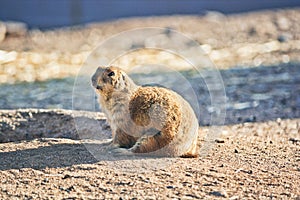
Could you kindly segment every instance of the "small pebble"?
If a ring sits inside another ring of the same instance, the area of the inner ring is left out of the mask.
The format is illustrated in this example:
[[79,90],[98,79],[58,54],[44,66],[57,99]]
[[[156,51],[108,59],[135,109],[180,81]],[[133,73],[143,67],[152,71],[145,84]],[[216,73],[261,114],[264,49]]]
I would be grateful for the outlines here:
[[188,173],[186,173],[185,176],[192,177],[192,174]]
[[256,122],[256,116],[251,116],[247,118],[246,118],[244,122]]
[[289,142],[290,141],[294,144],[300,142],[300,139],[294,138],[289,138]]
[[167,189],[172,189],[176,187],[169,185],[171,186],[166,186]]
[[50,181],[48,180],[50,179],[46,178],[42,181],[46,183]]
[[225,195],[218,191],[212,191],[214,192],[210,192],[209,194],[214,196],[221,197],[227,197]]
[[224,139],[221,139],[219,138],[214,140],[216,141],[214,142],[219,143],[225,143]]
[[282,42],[287,42],[288,40],[288,38],[284,35],[279,35],[277,39],[279,42],[284,43]]
[[68,174],[67,174],[61,179],[65,179],[70,178],[72,177]]

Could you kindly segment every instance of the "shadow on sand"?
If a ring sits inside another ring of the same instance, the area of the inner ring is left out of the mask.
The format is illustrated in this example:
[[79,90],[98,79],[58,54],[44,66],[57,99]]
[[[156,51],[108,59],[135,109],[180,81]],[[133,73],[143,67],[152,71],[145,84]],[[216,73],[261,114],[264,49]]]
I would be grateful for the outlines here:
[[98,162],[85,147],[84,144],[71,144],[64,143],[60,144],[56,144],[52,145],[29,149],[19,150],[8,152],[0,152],[0,170],[17,169],[25,168],[42,169],[49,167],[50,168],[54,168],[65,167],[80,164],[85,164]]
[[[99,143],[79,143],[75,144],[69,143],[63,143],[64,139],[62,139],[60,143],[52,144],[49,146],[42,146],[37,148],[33,148],[6,152],[0,152],[0,170],[4,170],[28,168],[36,169],[38,170],[48,168],[61,168],[84,164],[92,164],[103,161],[112,167],[122,168],[127,171],[132,170],[136,171],[139,168],[159,168],[162,163],[164,165],[172,162],[175,158],[156,157],[143,155],[135,156],[124,156],[109,154],[105,149],[106,145]],[[159,159],[160,163],[152,162]],[[37,141],[44,141],[42,139]]]

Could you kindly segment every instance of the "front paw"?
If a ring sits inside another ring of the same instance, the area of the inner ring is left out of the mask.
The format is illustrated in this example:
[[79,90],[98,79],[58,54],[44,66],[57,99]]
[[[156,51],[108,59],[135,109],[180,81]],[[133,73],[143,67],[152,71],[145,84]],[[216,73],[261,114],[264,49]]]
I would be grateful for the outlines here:
[[127,149],[123,148],[116,148],[109,151],[109,153],[110,153],[117,156],[131,156],[135,154],[131,151]]

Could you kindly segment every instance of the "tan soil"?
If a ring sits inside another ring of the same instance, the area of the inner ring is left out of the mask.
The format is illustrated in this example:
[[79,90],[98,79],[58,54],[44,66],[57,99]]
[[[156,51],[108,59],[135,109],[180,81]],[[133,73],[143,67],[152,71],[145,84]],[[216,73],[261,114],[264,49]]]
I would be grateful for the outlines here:
[[91,140],[51,139],[38,139],[27,141],[4,143],[0,144],[0,199],[127,199],[212,199],[221,198],[238,199],[242,198],[253,199],[300,199],[300,119],[286,120],[279,120],[262,123],[250,123],[219,127],[201,127],[201,136],[211,134],[214,128],[221,133],[213,142],[204,142],[203,137],[199,137],[199,143],[208,149],[205,153],[202,148],[201,157],[194,159],[172,158],[139,158],[117,157],[110,155],[100,155],[101,161],[90,154],[90,146],[104,146]]

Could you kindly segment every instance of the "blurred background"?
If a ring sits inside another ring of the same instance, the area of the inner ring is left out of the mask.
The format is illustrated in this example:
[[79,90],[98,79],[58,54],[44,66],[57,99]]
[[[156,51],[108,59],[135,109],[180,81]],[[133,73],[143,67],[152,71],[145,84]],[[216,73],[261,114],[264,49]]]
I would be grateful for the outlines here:
[[215,0],[211,1],[203,0],[190,0],[183,2],[179,0],[150,1],[146,0],[125,0],[127,1],[117,0],[112,1],[106,0],[99,1],[95,0],[29,0],[25,1],[13,0],[1,0],[0,5],[0,18],[3,20],[8,20],[23,21],[31,28],[37,28],[41,29],[65,26],[69,26],[81,24],[98,21],[104,21],[127,17],[170,15],[188,15],[204,15],[208,10],[212,10],[227,14],[246,12],[266,9],[289,8],[300,6],[300,2],[296,0],[254,0],[250,1],[228,0]]
[[[273,120],[279,118],[293,118],[300,117],[300,0],[254,0],[250,1],[232,0],[216,0],[212,1],[200,0],[181,1],[177,0],[168,1],[126,0],[105,1],[83,0],[29,0],[25,1],[13,0],[0,0],[0,109],[12,109],[25,108],[72,109],[72,93],[75,79],[86,60],[93,50],[110,37],[121,32],[136,28],[151,27],[159,27],[164,29],[165,37],[169,37],[169,30],[175,30],[198,42],[203,50],[203,66],[206,58],[212,61],[219,71],[223,80],[226,94],[226,118],[225,123],[235,123]],[[191,83],[199,102],[201,115],[200,124],[209,125],[212,114],[218,112],[211,104],[210,94],[204,80],[210,78],[197,76],[176,56],[156,51],[139,51],[119,58],[115,63],[123,67],[135,66],[142,62],[147,63],[155,62],[162,65],[171,66],[174,70],[178,70]],[[165,74],[149,74],[153,81],[158,80],[176,91],[182,92],[176,78]],[[90,65],[98,65],[102,52],[98,52],[89,58]],[[191,50],[191,56],[201,56],[195,55]],[[127,43],[123,45],[135,46]],[[142,82],[141,77],[136,78]]]

